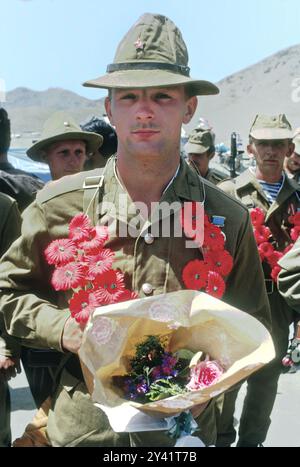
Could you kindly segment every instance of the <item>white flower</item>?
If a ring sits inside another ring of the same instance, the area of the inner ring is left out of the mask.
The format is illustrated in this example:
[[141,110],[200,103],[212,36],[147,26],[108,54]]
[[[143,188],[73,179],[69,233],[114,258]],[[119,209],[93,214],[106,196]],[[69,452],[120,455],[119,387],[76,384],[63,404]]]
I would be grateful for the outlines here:
[[108,318],[104,317],[99,317],[94,323],[91,330],[91,334],[94,339],[98,344],[103,345],[108,343],[111,339],[112,335],[113,335],[116,328],[116,323],[112,320]]

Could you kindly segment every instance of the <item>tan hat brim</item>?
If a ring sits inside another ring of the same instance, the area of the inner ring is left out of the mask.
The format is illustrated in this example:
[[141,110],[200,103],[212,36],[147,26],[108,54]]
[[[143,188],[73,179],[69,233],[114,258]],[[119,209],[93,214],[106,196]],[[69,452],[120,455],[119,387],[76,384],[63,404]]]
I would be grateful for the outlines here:
[[292,142],[296,145],[295,146],[294,152],[299,155],[300,155],[300,139],[297,139]]
[[209,147],[207,147],[200,145],[192,143],[187,143],[184,147],[186,153],[189,154],[202,154],[209,150]]
[[138,88],[161,87],[165,87],[181,85],[187,85],[191,86],[195,95],[213,95],[219,93],[219,88],[211,82],[202,80],[195,80],[177,73],[163,70],[123,70],[121,71],[116,71],[88,81],[84,82],[82,86],[109,89],[116,88],[120,89],[125,88],[131,89]]
[[43,162],[43,151],[45,147],[57,142],[71,140],[81,140],[87,143],[87,154],[94,153],[100,148],[103,142],[103,137],[97,133],[89,132],[80,132],[70,131],[41,140],[32,145],[27,151],[28,157],[35,161]]
[[293,135],[291,130],[287,129],[273,128],[265,128],[261,129],[258,129],[252,130],[249,135],[258,140],[275,140],[292,139]]

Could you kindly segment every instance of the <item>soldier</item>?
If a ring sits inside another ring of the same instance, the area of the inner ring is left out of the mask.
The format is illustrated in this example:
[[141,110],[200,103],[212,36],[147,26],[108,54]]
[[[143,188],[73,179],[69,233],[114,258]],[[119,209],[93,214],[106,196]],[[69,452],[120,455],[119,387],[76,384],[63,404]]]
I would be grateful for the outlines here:
[[64,112],[56,112],[45,122],[42,134],[40,140],[36,142],[27,150],[27,154],[32,160],[40,162],[46,162],[49,166],[53,181],[65,176],[74,174],[84,170],[84,166],[87,159],[94,156],[103,141],[103,137],[95,133],[84,131],[77,125],[71,116]]
[[294,137],[293,142],[295,146],[295,148],[291,156],[285,158],[284,167],[286,172],[289,177],[294,179],[299,185],[300,181],[300,135],[296,135],[296,137]]
[[[249,209],[257,207],[261,208],[266,215],[265,222],[271,231],[274,247],[281,253],[292,241],[289,232],[291,225],[288,218],[300,208],[300,190],[296,182],[288,178],[283,171],[284,158],[292,154],[294,146],[292,142],[292,129],[285,115],[273,116],[257,115],[250,131],[249,144],[247,148],[249,154],[256,158],[256,169],[251,168],[239,175],[235,180],[222,182],[219,187],[243,203]],[[271,277],[271,270],[269,265],[264,261],[265,283],[270,304],[272,319],[272,335],[276,350],[276,359],[248,379],[247,392],[240,421],[238,446],[256,447],[262,445],[266,437],[270,423],[270,417],[276,396],[278,379],[282,370],[281,361],[286,352],[288,346],[289,326],[293,320],[293,311],[285,302],[280,295],[275,282]],[[225,399],[219,428],[218,445],[227,446],[234,442],[235,432],[233,425],[233,416],[235,399],[238,391],[225,394]]]
[[11,134],[10,121],[7,113],[4,108],[0,108],[0,192],[5,193],[17,200],[19,209],[22,212],[35,198],[36,192],[44,186],[44,183],[37,177],[31,174],[16,168],[8,162],[8,152],[11,140]]
[[[118,153],[107,164],[104,170],[96,170],[71,176],[48,186],[41,192],[35,204],[28,210],[20,239],[3,259],[0,268],[1,310],[4,316],[8,332],[18,337],[25,343],[43,348],[52,348],[65,353],[66,360],[57,384],[47,425],[47,435],[53,446],[169,446],[175,443],[165,432],[113,433],[102,410],[94,406],[87,390],[76,354],[81,344],[82,329],[70,316],[67,293],[51,291],[50,280],[52,270],[45,262],[43,252],[51,240],[68,235],[69,221],[80,212],[87,212],[93,223],[103,223],[109,214],[118,225],[130,222],[132,214],[124,216],[124,199],[133,203],[138,202],[149,208],[153,202],[171,204],[194,200],[205,203],[205,211],[212,220],[222,225],[227,241],[226,246],[233,258],[233,268],[228,277],[224,300],[254,315],[268,325],[269,321],[269,308],[263,284],[263,277],[247,209],[198,176],[180,157],[180,135],[182,124],[189,123],[197,107],[197,95],[217,94],[218,90],[212,83],[190,78],[189,73],[187,48],[178,29],[166,16],[145,14],[133,26],[120,43],[113,64],[109,65],[105,76],[86,82],[87,86],[109,89],[105,103],[108,116],[118,135]],[[183,289],[182,270],[186,263],[201,256],[199,248],[186,248],[184,236],[154,236],[151,232],[151,216],[148,221],[138,229],[138,235],[118,236],[117,228],[105,245],[115,250],[114,267],[119,268],[125,273],[127,288],[134,290],[142,297]],[[198,436],[207,444],[214,443],[216,436],[215,403],[213,400],[197,419],[199,426]],[[159,220],[159,227],[164,222],[174,221],[174,215],[169,212]]]
[[[14,377],[20,372],[19,355],[19,346],[16,346],[15,340],[5,334],[2,321],[0,324],[0,415],[0,447],[9,447],[11,443],[10,418],[10,395],[7,381]],[[17,238],[20,234],[21,228],[21,220],[16,201],[4,194],[0,193],[0,257],[8,249],[13,240]]]
[[185,151],[188,156],[188,162],[193,169],[200,175],[212,183],[216,185],[222,181],[225,177],[223,174],[215,169],[209,169],[209,163],[215,155],[215,147],[214,142],[215,136],[212,131],[200,128],[195,128],[192,132],[189,137],[187,144],[185,146]]
[[293,247],[279,262],[282,269],[279,273],[278,278],[278,288],[280,293],[285,299],[290,307],[294,309],[300,313],[300,237]]

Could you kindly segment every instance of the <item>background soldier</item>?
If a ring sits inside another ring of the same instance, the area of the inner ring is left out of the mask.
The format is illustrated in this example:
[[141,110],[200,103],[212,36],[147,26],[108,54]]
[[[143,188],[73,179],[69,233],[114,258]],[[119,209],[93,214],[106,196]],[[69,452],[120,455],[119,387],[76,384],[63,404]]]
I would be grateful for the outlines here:
[[[20,372],[19,353],[20,350],[14,339],[7,335],[4,330],[4,326],[2,320],[0,322],[0,447],[9,447],[11,443],[10,418],[10,395],[7,381],[14,377]],[[0,257],[7,250],[12,242],[20,235],[21,227],[21,220],[16,201],[6,195],[0,193]]]
[[293,140],[293,142],[295,146],[294,150],[291,156],[285,158],[284,167],[286,172],[289,177],[294,179],[299,185],[300,181],[300,135],[297,135]]
[[94,157],[103,140],[102,136],[88,131],[83,131],[75,122],[71,116],[64,112],[56,112],[45,122],[40,141],[35,142],[27,151],[27,154],[32,160],[40,162],[46,162],[49,166],[51,174],[53,180],[57,180],[61,177],[74,174],[84,170],[84,166],[87,160]]
[[[125,273],[126,288],[134,290],[142,297],[184,289],[182,271],[185,264],[202,256],[198,248],[186,248],[184,236],[153,237],[150,219],[140,229],[137,236],[117,237],[118,225],[125,220],[118,201],[125,198],[131,202],[142,202],[149,210],[152,202],[179,203],[192,200],[200,202],[205,199],[205,212],[213,219],[222,216],[224,233],[227,239],[226,247],[233,257],[233,268],[228,278],[224,300],[250,313],[269,325],[269,310],[261,268],[247,210],[192,171],[180,157],[180,137],[182,124],[188,124],[196,111],[197,95],[218,93],[218,89],[210,82],[189,78],[187,49],[179,30],[168,18],[160,15],[145,14],[135,23],[120,44],[113,64],[109,65],[107,74],[85,84],[110,90],[105,102],[107,113],[118,134],[118,155],[110,160],[103,171],[96,170],[66,178],[46,186],[35,203],[27,212],[21,239],[15,243],[0,265],[1,308],[9,333],[16,335],[25,343],[43,348],[52,348],[65,353],[65,364],[59,378],[47,424],[47,434],[53,446],[168,446],[175,443],[165,432],[113,433],[104,412],[94,406],[83,379],[77,354],[82,338],[82,328],[71,318],[68,308],[68,293],[51,291],[50,280],[52,270],[45,262],[43,252],[51,240],[68,235],[69,221],[80,212],[87,212],[95,225],[101,218],[101,201],[105,199],[105,210],[116,220],[117,228],[105,245],[115,250],[114,266]],[[215,405],[213,400],[197,419],[199,426],[197,434],[207,445],[216,440]],[[158,223],[174,221],[174,213],[169,214]]]
[[36,192],[44,186],[43,181],[31,174],[16,168],[8,162],[8,152],[11,140],[11,132],[10,121],[7,113],[4,108],[0,108],[0,192],[5,193],[18,201],[19,210],[22,211],[35,199]]
[[[256,169],[251,168],[244,172],[234,180],[222,182],[219,187],[242,202],[249,209],[257,207],[261,208],[266,214],[266,224],[271,230],[273,244],[278,251],[283,251],[292,241],[288,231],[292,226],[289,221],[289,217],[297,212],[300,206],[299,187],[295,181],[288,178],[283,171],[284,159],[292,154],[294,146],[292,142],[292,129],[285,115],[273,116],[257,115],[250,131],[249,144],[247,148],[249,154],[256,158]],[[272,322],[272,335],[276,350],[276,359],[248,379],[247,392],[240,421],[238,446],[247,447],[255,447],[261,445],[265,440],[271,420],[270,417],[276,396],[278,379],[282,370],[281,361],[288,347],[289,327],[293,320],[293,310],[287,305],[278,292],[276,283],[271,276],[271,267],[264,262],[265,283],[271,308]],[[233,425],[234,406],[238,391],[234,391],[225,395],[225,401],[220,422],[218,438],[218,445],[227,446],[234,442],[235,432]]]
[[214,144],[215,136],[213,132],[209,130],[204,130],[201,128],[197,128],[192,131],[189,137],[187,144],[185,146],[185,151],[188,156],[188,161],[191,167],[200,175],[211,182],[217,184],[225,178],[225,175],[215,169],[209,169],[209,163],[215,155],[215,146]]

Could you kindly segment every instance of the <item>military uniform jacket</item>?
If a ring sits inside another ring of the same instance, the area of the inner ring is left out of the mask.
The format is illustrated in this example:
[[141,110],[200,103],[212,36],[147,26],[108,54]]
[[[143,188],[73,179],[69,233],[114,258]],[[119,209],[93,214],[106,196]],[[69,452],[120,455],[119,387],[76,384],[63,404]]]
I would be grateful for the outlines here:
[[[84,185],[100,174],[99,170],[69,176],[48,184],[43,190],[38,193],[36,201],[25,210],[21,237],[9,250],[0,264],[1,307],[9,333],[20,338],[21,342],[27,346],[56,349],[62,351],[61,340],[64,324],[69,315],[67,294],[53,291],[50,284],[51,268],[46,264],[43,253],[51,240],[68,236],[68,225],[73,216],[83,211],[85,196],[89,189],[84,189]],[[224,233],[226,237],[226,247],[234,259],[234,267],[228,278],[226,292],[223,300],[251,314],[261,320],[268,327],[270,323],[270,314],[268,302],[263,283],[263,275],[247,209],[214,186],[202,180],[182,161],[179,173],[164,193],[160,202],[172,203],[178,201],[203,200],[205,190],[205,210],[208,215],[220,215],[225,217]],[[120,269],[125,275],[126,287],[137,292],[140,297],[145,297],[143,284],[150,284],[152,294],[160,294],[184,288],[181,275],[185,265],[191,260],[199,257],[199,249],[185,247],[185,238],[159,236],[150,244],[145,241],[144,233],[150,226],[146,223],[137,237],[128,236],[124,238],[117,236],[111,236],[106,245],[116,252],[114,267]],[[110,160],[105,169],[101,193],[89,203],[89,214],[94,224],[100,219],[101,224],[108,215],[119,224],[127,224],[117,202],[121,198],[123,203],[132,203],[127,193],[116,178],[114,170],[114,161]],[[81,438],[82,433],[73,434],[71,440],[64,438],[55,420],[47,430],[52,441],[56,445],[71,445]],[[70,389],[78,384],[64,371],[62,375],[61,385]],[[85,397],[85,410],[92,414],[95,409]],[[79,430],[78,421],[72,420],[69,427],[71,431]],[[87,392],[84,383],[81,383],[80,390],[82,396]],[[74,405],[71,404],[68,414],[75,416]],[[128,222],[135,215],[128,209]],[[103,440],[100,435],[95,439],[99,446]],[[68,431],[65,410],[63,423]],[[84,416],[90,424],[95,419]],[[84,428],[94,432],[94,427]],[[99,200],[101,208],[99,216]]]
[[[239,200],[249,209],[257,207],[262,208],[266,215],[265,223],[270,229],[275,242],[275,248],[281,251],[292,242],[288,232],[291,226],[287,218],[295,213],[300,206],[300,192],[299,185],[293,180],[285,176],[281,190],[278,195],[276,200],[271,206],[260,184],[253,173],[248,169],[235,179],[222,182],[218,186],[227,193]],[[282,299],[278,292],[275,284],[270,278],[270,269],[266,266],[265,271],[266,286],[271,307],[272,317],[272,327],[277,339],[282,340],[283,347],[288,335],[288,326],[293,320],[293,312]]]
[[285,299],[289,305],[291,307],[300,313],[300,237],[291,250],[281,259],[279,263],[282,268],[279,274],[278,279],[278,287],[281,294]]
[[[16,201],[5,194],[0,193],[0,256],[2,256],[9,247],[13,241],[15,239],[20,235],[21,229],[21,217],[19,213]],[[13,338],[12,339],[9,335],[4,338],[3,321],[0,327],[0,355],[9,356],[17,356],[19,353],[19,347]],[[1,333],[2,328],[2,335]]]

